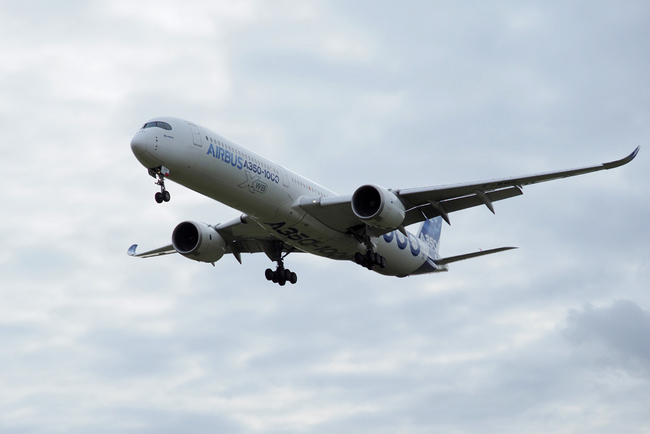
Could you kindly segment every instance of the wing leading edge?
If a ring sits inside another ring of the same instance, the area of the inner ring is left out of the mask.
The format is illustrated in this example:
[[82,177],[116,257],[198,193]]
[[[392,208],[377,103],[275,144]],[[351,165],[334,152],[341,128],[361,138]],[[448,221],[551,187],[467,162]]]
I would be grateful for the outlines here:
[[[405,206],[406,216],[402,226],[406,226],[440,216],[450,225],[449,213],[476,206],[484,205],[494,214],[493,202],[521,195],[523,186],[619,167],[632,161],[640,151],[638,146],[632,153],[622,159],[597,165],[521,176],[450,185],[395,190],[391,190]],[[344,232],[353,227],[364,224],[351,210],[351,195],[329,198],[303,198],[300,202],[300,207],[331,228]]]

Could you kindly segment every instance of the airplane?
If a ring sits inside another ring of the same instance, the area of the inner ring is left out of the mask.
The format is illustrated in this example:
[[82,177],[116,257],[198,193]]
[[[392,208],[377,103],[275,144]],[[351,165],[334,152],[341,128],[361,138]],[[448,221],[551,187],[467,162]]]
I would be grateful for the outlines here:
[[[154,193],[157,204],[172,199],[164,181],[170,180],[242,212],[240,216],[228,222],[216,224],[188,221],[180,222],[172,232],[171,244],[141,253],[136,253],[137,243],[128,248],[128,256],[144,258],[177,253],[189,259],[214,265],[226,254],[231,254],[241,265],[243,253],[264,253],[278,266],[264,270],[266,279],[280,285],[297,283],[297,274],[284,267],[284,259],[292,252],[308,253],[336,260],[351,261],[382,275],[402,277],[447,271],[450,263],[509,250],[516,247],[502,247],[448,257],[439,256],[439,248],[442,220],[451,225],[450,214],[470,207],[485,206],[494,214],[494,202],[521,195],[527,185],[619,167],[633,161],[640,147],[623,159],[593,166],[475,182],[419,188],[389,189],[373,184],[361,185],[352,194],[340,195],[225,137],[195,123],[174,117],[156,117],[146,122],[135,135],[130,144],[135,157],[155,180],[161,191]],[[407,231],[406,226],[422,223],[416,235]]]

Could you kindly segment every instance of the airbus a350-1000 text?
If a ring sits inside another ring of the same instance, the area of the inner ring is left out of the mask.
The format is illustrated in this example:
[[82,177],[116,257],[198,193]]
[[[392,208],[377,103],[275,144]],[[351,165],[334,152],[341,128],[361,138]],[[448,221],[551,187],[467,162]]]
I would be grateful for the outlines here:
[[[177,253],[193,260],[213,264],[227,254],[231,254],[241,263],[242,253],[265,253],[278,267],[264,271],[266,278],[281,285],[297,282],[297,275],[284,267],[284,257],[293,252],[308,253],[332,259],[351,261],[383,275],[403,277],[413,275],[447,271],[450,263],[515,248],[504,247],[449,257],[440,257],[438,250],[442,221],[450,222],[450,213],[476,206],[485,206],[494,213],[493,202],[521,195],[523,186],[622,166],[635,158],[639,148],[623,159],[594,166],[515,177],[459,184],[420,188],[390,189],[371,184],[360,186],[350,195],[339,195],[221,135],[191,122],[171,117],[159,117],[146,122],[131,140],[132,152],[161,188],[154,196],[158,203],[168,202],[171,197],[164,183],[168,179],[242,212],[240,216],[228,222],[215,224],[192,221],[180,222],[172,232],[171,244],[142,253],[136,253],[137,244],[128,250],[130,256],[147,257]],[[418,233],[409,233],[405,227],[421,222]]]

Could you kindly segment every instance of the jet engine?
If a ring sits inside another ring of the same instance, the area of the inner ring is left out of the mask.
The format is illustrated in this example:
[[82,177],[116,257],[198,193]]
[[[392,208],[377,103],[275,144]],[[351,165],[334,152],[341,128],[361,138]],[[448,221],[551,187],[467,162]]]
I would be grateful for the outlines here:
[[374,185],[364,185],[356,190],[352,196],[351,206],[353,211],[356,216],[367,224],[371,226],[387,229],[394,229],[401,225],[405,217],[405,209],[403,204],[395,194],[388,190],[382,187]]
[[220,259],[225,254],[226,241],[211,227],[205,224],[191,221],[186,221],[177,225],[172,234],[172,244],[175,250],[182,255],[190,259],[202,262],[214,263]]

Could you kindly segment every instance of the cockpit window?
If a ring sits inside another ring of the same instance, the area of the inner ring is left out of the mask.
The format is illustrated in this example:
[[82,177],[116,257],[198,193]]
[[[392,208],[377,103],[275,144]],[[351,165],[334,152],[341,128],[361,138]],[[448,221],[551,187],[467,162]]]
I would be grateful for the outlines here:
[[142,128],[144,129],[154,127],[158,127],[167,130],[172,130],[172,129],[171,125],[165,122],[157,121],[153,122],[149,122],[145,124]]

